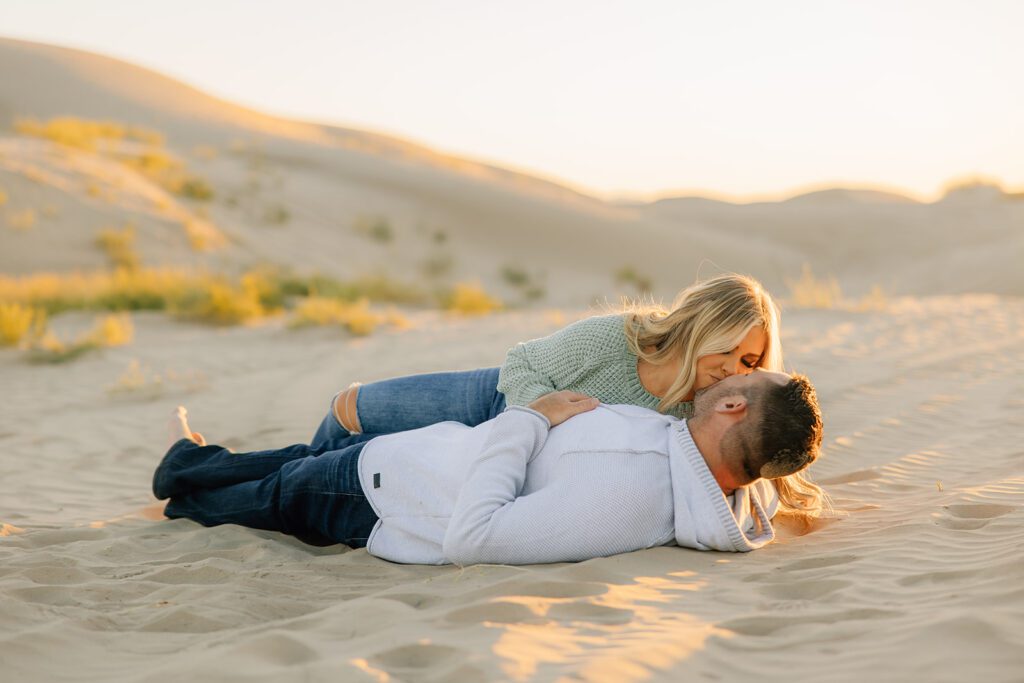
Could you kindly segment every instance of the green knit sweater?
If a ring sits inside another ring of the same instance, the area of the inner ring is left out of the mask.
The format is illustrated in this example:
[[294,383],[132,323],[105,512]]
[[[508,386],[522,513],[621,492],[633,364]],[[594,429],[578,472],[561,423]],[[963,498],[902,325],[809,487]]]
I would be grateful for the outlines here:
[[[660,399],[647,391],[641,383],[637,369],[638,357],[630,349],[626,339],[623,314],[589,317],[576,322],[549,336],[520,343],[509,351],[499,376],[498,390],[504,393],[508,405],[526,405],[542,395],[557,390],[572,390],[592,396],[607,404],[631,404],[657,410]],[[668,413],[680,417],[692,416],[692,401],[675,405]]]

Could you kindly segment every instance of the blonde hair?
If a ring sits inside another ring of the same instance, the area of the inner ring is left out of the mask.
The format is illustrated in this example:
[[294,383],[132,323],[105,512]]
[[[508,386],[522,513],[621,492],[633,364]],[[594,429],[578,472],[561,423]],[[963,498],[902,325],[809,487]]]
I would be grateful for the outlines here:
[[[624,321],[627,343],[637,357],[656,366],[678,359],[682,370],[660,401],[658,411],[666,412],[689,397],[694,388],[698,360],[707,355],[729,352],[741,343],[752,328],[758,327],[764,331],[766,339],[765,349],[755,366],[772,371],[783,371],[783,359],[779,331],[779,311],[771,296],[757,280],[749,276],[731,273],[698,282],[679,293],[669,310],[658,305],[633,303],[626,306]],[[772,480],[779,495],[779,515],[791,518],[807,526],[831,508],[823,490],[800,473]]]
[[757,280],[745,275],[725,274],[693,285],[679,293],[669,311],[658,305],[630,304],[624,315],[627,342],[632,352],[645,361],[657,366],[679,358],[682,370],[657,407],[662,413],[689,397],[694,388],[698,359],[706,355],[731,352],[756,325],[766,334],[766,347],[756,366],[769,370],[782,371],[782,353],[778,333],[778,310],[772,298]]

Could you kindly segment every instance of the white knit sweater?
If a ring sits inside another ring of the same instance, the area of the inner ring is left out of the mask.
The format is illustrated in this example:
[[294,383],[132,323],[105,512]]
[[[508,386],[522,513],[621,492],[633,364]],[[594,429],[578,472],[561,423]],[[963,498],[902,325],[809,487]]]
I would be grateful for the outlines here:
[[[508,563],[523,564],[576,561],[674,543],[703,550],[750,551],[774,539],[770,521],[778,502],[773,486],[762,480],[726,499],[697,449],[684,421],[635,406],[601,406],[552,428],[540,412],[513,406],[493,420],[472,428],[452,422],[376,438],[363,449],[359,465],[361,485],[380,519],[368,538],[369,553],[396,562],[430,564]],[[760,519],[760,530],[750,515],[752,509]]]

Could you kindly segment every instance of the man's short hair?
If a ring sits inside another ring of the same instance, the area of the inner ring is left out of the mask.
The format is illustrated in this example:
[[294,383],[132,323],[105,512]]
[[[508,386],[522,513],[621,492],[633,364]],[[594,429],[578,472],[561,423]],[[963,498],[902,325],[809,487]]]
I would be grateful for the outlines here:
[[747,461],[752,463],[752,470],[764,478],[773,479],[796,473],[809,465],[819,456],[823,425],[815,389],[806,376],[794,373],[786,384],[768,383],[755,388],[751,387],[747,396],[750,413],[749,419],[731,428],[735,432],[730,440],[746,452]]

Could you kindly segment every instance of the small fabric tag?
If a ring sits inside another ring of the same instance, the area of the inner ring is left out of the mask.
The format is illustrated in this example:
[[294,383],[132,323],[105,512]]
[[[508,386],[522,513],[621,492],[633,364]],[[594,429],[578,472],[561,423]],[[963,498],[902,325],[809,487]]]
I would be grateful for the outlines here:
[[373,486],[376,490],[381,487],[380,481],[381,477],[380,472],[374,473],[373,478]]

